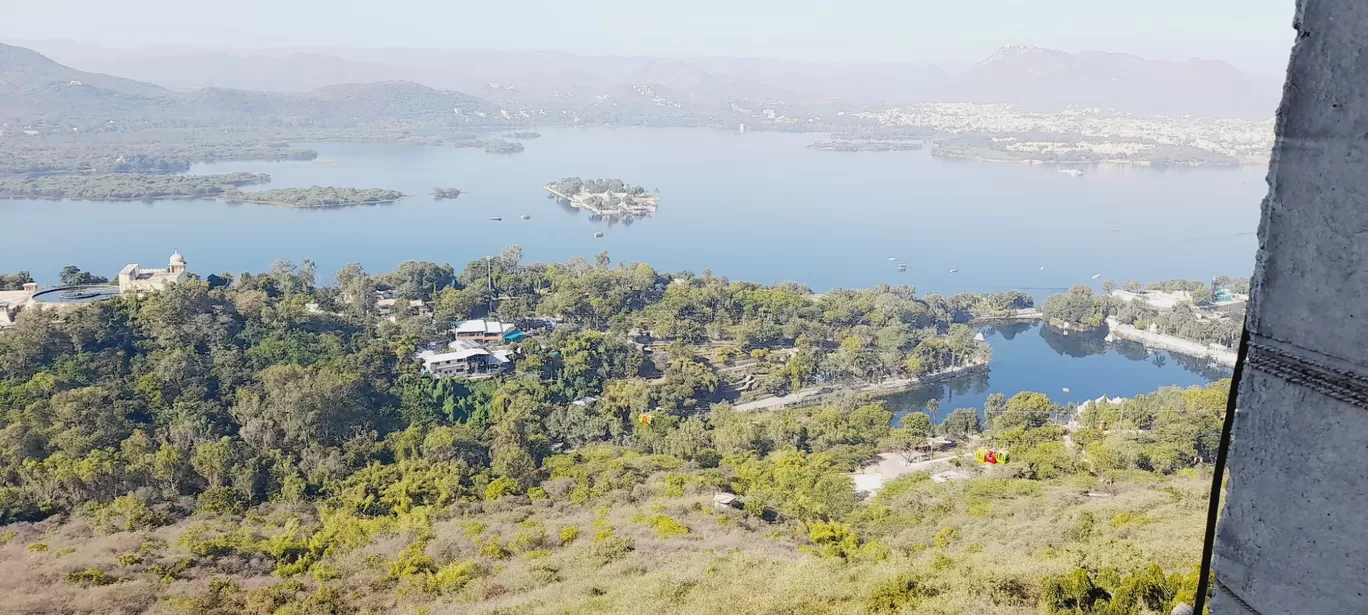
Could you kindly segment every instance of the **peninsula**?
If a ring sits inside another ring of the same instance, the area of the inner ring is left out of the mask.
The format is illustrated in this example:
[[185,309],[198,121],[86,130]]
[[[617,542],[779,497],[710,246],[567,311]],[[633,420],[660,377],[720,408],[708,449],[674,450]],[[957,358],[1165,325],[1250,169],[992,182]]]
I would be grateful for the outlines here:
[[576,177],[569,177],[546,185],[544,189],[560,200],[575,208],[591,212],[596,215],[606,217],[629,218],[653,216],[656,212],[659,200],[658,194],[647,193],[644,188],[625,183],[620,179],[590,179],[586,180]]

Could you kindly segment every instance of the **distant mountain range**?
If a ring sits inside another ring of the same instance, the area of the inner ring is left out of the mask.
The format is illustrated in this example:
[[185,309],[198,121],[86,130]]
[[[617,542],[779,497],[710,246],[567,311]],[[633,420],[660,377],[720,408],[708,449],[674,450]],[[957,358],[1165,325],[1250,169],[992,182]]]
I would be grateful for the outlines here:
[[813,108],[816,116],[826,109],[947,101],[1015,104],[1032,110],[1057,111],[1068,105],[1093,106],[1148,113],[1190,113],[1240,117],[1270,117],[1276,108],[1281,84],[1251,77],[1220,61],[1159,62],[1122,54],[1091,52],[1072,53],[1010,44],[958,75],[929,64],[811,63],[761,59],[711,58],[592,57],[553,52],[392,49],[293,50],[245,53],[174,49],[106,50],[85,46],[52,44],[53,53],[81,70],[57,62],[27,48],[0,45],[0,118],[70,118],[186,120],[202,123],[338,122],[390,120],[450,121],[456,115],[482,114],[480,122],[500,121],[503,110],[570,110],[588,120],[621,121],[692,118],[696,121],[725,121],[734,106],[758,107],[782,105]]
[[155,121],[162,125],[186,122],[202,125],[263,125],[287,122],[320,125],[334,125],[357,121],[396,120],[444,120],[479,113],[497,116],[499,107],[479,98],[457,92],[443,91],[409,81],[332,84],[302,92],[259,91],[218,87],[206,87],[188,91],[174,91],[150,83],[73,69],[26,48],[0,44],[0,118],[61,120],[70,123],[133,120]]
[[979,102],[1007,102],[1039,110],[1056,110],[1068,105],[1096,106],[1149,113],[1265,117],[1273,115],[1279,99],[1281,83],[1254,78],[1221,61],[1194,59],[1179,63],[1146,60],[1132,55],[1088,51],[1072,53],[1021,45],[1009,44],[975,65],[953,83],[952,98]]

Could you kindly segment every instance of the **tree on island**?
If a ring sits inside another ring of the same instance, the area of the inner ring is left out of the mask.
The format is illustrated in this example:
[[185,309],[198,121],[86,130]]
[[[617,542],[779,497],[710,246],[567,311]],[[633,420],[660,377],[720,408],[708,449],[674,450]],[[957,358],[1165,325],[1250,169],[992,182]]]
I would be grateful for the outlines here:
[[434,188],[431,194],[433,198],[437,200],[448,199],[454,199],[458,197],[462,194],[461,190],[454,188]]

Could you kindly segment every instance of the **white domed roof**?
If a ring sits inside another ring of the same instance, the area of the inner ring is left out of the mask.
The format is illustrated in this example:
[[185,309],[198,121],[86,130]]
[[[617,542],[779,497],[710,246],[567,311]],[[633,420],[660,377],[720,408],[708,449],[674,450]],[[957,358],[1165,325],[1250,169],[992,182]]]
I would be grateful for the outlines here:
[[170,259],[170,263],[175,264],[185,264],[185,260],[183,256],[177,251],[171,255]]

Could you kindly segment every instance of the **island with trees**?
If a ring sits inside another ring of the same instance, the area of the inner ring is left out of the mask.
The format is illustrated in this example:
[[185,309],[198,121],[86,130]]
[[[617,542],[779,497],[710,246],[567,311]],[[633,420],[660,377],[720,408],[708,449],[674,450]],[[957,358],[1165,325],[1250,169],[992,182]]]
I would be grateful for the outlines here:
[[222,196],[224,200],[234,203],[254,203],[296,208],[325,208],[393,203],[405,197],[402,192],[384,189],[362,189],[346,187],[314,186],[307,188],[293,188],[266,190],[251,192],[237,192],[227,193]]
[[914,151],[923,149],[922,143],[916,142],[884,141],[864,141],[836,140],[809,144],[806,148],[821,151],[854,152]]
[[543,136],[539,133],[531,131],[517,131],[519,132],[514,132],[504,135],[506,137],[512,139],[535,139]]
[[[267,272],[215,275],[140,296],[118,296],[65,311],[24,310],[0,340],[0,530],[8,610],[37,613],[57,603],[70,613],[151,612],[175,614],[433,612],[453,607],[478,612],[698,613],[1165,613],[1193,597],[1211,472],[1230,383],[1165,389],[1112,404],[1066,407],[1038,391],[995,391],[981,408],[959,408],[939,422],[917,411],[898,421],[881,399],[856,396],[762,412],[740,412],[724,400],[738,362],[765,364],[764,382],[783,388],[871,380],[976,352],[961,322],[981,307],[1014,302],[966,293],[944,296],[889,286],[816,295],[796,284],[763,285],[687,273],[662,273],[640,262],[613,268],[607,256],[550,264],[522,263],[518,249],[460,267],[412,261],[379,275],[350,264],[324,285],[311,263],[276,262]],[[475,381],[430,377],[415,358],[421,346],[449,341],[452,324],[473,316],[517,323],[532,335],[507,345],[518,361],[508,373]],[[939,466],[885,480],[873,494],[858,490],[851,477],[882,455],[934,456]],[[385,318],[371,299],[379,289],[405,301],[430,300],[434,313]],[[1011,450],[1008,464],[977,463],[976,449]]]
[[418,141],[418,143],[425,143],[439,145],[447,145],[458,148],[476,148],[483,149],[486,153],[497,154],[512,154],[519,153],[525,150],[525,146],[521,143],[514,141],[508,141],[500,138],[490,139],[474,139],[466,138],[449,141],[438,138],[425,141]]
[[629,184],[620,179],[582,179],[578,177],[569,177],[547,184],[544,188],[553,196],[569,206],[586,211],[598,216],[617,218],[632,218],[652,216],[656,213],[659,202],[659,195],[647,192],[643,187]]
[[435,200],[454,199],[458,197],[462,194],[461,190],[454,188],[434,188],[431,193],[431,195]]
[[85,200],[132,200],[170,198],[216,198],[236,192],[239,187],[267,183],[271,180],[270,175],[239,172],[226,174],[206,175],[166,175],[127,173],[99,175],[47,175],[0,179],[0,198],[80,199]]
[[218,175],[160,175],[138,174],[78,175],[50,175],[0,179],[0,198],[76,199],[81,200],[141,200],[175,198],[212,199],[238,203],[246,202],[291,207],[312,208],[396,202],[405,195],[395,190],[328,187],[297,188],[242,192],[239,187],[269,183],[270,175],[239,172]]

